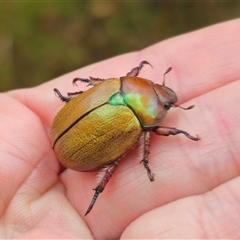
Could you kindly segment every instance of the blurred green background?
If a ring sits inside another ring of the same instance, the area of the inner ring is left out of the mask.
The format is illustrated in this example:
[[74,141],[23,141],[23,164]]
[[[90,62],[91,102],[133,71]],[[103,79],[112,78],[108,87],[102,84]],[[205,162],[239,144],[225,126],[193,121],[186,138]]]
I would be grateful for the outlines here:
[[240,16],[240,1],[160,1],[42,1],[6,1],[0,3],[0,92],[15,88],[30,87],[42,83],[65,73],[113,56],[132,51],[138,50],[167,38],[223,21],[232,19]]

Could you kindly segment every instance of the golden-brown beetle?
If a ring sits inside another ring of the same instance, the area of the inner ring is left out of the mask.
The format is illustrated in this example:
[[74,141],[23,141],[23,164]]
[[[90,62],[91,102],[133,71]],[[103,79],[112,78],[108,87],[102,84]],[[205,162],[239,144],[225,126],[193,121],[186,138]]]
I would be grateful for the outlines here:
[[[76,78],[72,82],[81,81],[93,86],[95,86],[84,92],[68,93],[68,97],[64,97],[57,89],[54,89],[62,101],[68,102],[56,116],[53,122],[51,130],[51,137],[54,150],[59,161],[68,168],[78,171],[85,172],[93,171],[103,168],[104,174],[95,189],[95,193],[85,215],[90,212],[98,196],[104,189],[115,170],[122,156],[134,147],[139,140],[142,139],[143,149],[141,156],[141,160],[147,171],[150,181],[154,181],[154,177],[148,165],[148,160],[150,136],[151,130],[158,135],[175,135],[181,133],[191,139],[196,141],[200,139],[198,136],[194,137],[184,131],[169,127],[160,126],[164,119],[168,110],[172,107],[180,107],[174,103],[177,103],[177,97],[173,90],[165,86],[164,79],[162,85],[156,84],[149,80],[138,77],[137,76],[144,64],[150,64],[146,61],[142,61],[138,67],[134,68],[125,76],[118,78],[103,79],[90,77],[89,79]],[[164,75],[169,72],[172,68],[169,68]],[[181,109],[190,109],[194,106],[190,107]]]

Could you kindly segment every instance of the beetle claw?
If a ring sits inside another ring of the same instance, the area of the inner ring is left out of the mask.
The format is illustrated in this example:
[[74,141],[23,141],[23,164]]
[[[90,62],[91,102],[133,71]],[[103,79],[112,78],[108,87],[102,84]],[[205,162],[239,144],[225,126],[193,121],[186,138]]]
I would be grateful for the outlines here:
[[96,191],[95,192],[91,202],[84,216],[86,216],[92,209],[98,197],[99,193],[101,193],[104,189],[103,187],[99,186],[97,187],[94,189],[92,189]]
[[195,141],[199,141],[200,139],[201,138],[197,135],[195,136],[197,137],[195,137],[184,131],[180,131],[182,132],[178,132],[183,134],[190,139]]
[[154,175],[148,165],[148,160],[146,159],[145,161],[145,159],[141,162],[143,162],[143,164],[147,171],[148,177],[151,182],[154,181]]
[[83,82],[89,83],[90,81],[90,79],[84,78],[74,78],[72,82],[73,84],[73,85],[77,86],[76,82],[78,81]]
[[197,134],[196,137],[193,136],[188,133],[188,132],[174,128],[175,127],[169,127],[159,126],[156,128],[152,130],[158,135],[167,136],[172,135],[183,134],[190,139],[196,141],[200,140],[200,138]]
[[68,102],[72,99],[70,97],[66,97],[62,95],[60,91],[56,88],[54,88],[55,95],[56,93],[58,97],[64,102]]
[[143,68],[144,64],[148,64],[149,65],[153,68],[153,67],[148,61],[144,60],[140,62],[139,66],[132,69],[131,71],[126,74],[126,76],[138,76],[139,73],[142,68]]
[[192,141],[193,140],[197,141],[201,139],[196,133],[196,137],[193,137]]
[[78,81],[88,83],[87,87],[88,86],[93,86],[98,84],[104,81],[105,79],[94,77],[89,76],[91,77],[87,78],[74,78],[72,82],[73,84],[73,85],[77,86],[76,82]]
[[147,171],[147,174],[150,181],[154,181],[154,174],[149,167],[148,163],[148,159],[143,159],[145,160],[141,160],[140,163],[143,163],[144,166]]

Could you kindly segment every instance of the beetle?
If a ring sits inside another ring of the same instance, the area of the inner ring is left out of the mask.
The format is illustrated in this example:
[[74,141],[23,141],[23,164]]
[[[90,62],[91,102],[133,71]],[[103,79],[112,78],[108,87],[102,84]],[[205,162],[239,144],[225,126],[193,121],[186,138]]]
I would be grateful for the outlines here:
[[134,68],[123,77],[105,79],[90,77],[88,79],[82,78],[75,78],[73,81],[74,85],[78,81],[84,82],[93,87],[84,92],[83,91],[68,93],[67,97],[63,96],[56,87],[54,91],[62,101],[67,103],[57,114],[53,121],[50,134],[53,148],[57,157],[62,164],[68,168],[82,172],[95,171],[102,168],[103,173],[97,184],[92,200],[85,214],[85,216],[91,211],[99,195],[103,190],[116,169],[121,158],[138,143],[142,147],[141,156],[141,161],[146,169],[148,177],[150,181],[154,181],[154,176],[148,165],[148,159],[150,143],[150,133],[153,132],[158,135],[162,135],[166,136],[179,134],[183,134],[190,139],[197,141],[201,139],[197,135],[195,137],[184,131],[171,127],[165,127],[161,125],[168,111],[172,107],[179,107],[185,110],[192,109],[194,105],[187,108],[176,105],[177,97],[174,91],[165,85],[165,75],[172,69],[170,68],[164,73],[162,85],[157,84],[149,80],[137,76],[145,64],[152,65],[147,61],[142,61],[138,66]]

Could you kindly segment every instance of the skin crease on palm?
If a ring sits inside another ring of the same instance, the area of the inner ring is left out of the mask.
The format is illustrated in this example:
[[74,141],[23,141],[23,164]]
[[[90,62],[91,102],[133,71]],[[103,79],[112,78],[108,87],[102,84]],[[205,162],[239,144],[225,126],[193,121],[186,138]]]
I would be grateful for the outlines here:
[[[204,238],[239,238],[240,202],[240,134],[238,130],[240,119],[239,105],[240,99],[240,20],[234,20],[212,26],[158,43],[139,52],[129,53],[83,68],[31,89],[22,89],[0,94],[0,117],[1,127],[0,145],[1,163],[0,188],[1,238],[38,238],[121,239]],[[63,94],[86,89],[84,84],[79,84],[79,88],[72,86],[72,78],[91,76],[105,78],[123,76],[142,60],[148,60],[154,67],[145,66],[140,73],[140,76],[161,84],[163,74],[169,66],[173,68],[166,78],[166,85],[175,91],[179,99],[177,103],[185,107],[194,104],[195,108],[186,112],[178,108],[170,109],[163,125],[182,129],[193,135],[198,134],[202,139],[196,143],[182,135],[165,137],[151,134],[151,142],[149,164],[155,175],[155,181],[150,183],[145,168],[140,163],[135,149],[124,157],[89,215],[83,216],[93,196],[97,172],[82,173],[62,168],[59,164],[52,149],[49,137],[50,127],[54,117],[64,104],[53,94],[53,88],[58,88]]]

